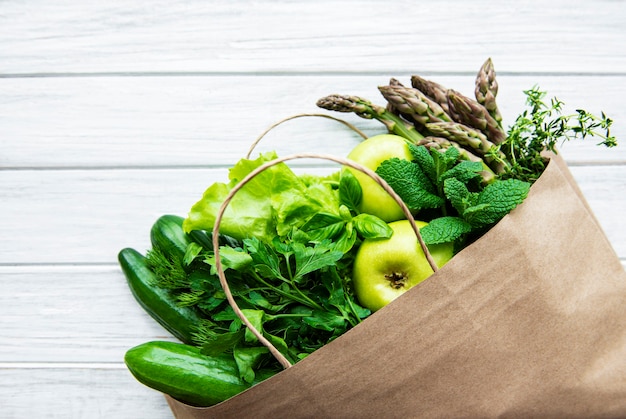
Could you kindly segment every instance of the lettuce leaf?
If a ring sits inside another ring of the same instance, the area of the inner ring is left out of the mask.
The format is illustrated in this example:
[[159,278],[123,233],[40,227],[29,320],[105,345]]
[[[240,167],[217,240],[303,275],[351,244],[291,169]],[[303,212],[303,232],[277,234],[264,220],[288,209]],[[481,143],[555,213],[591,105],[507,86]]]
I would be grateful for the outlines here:
[[[240,240],[251,237],[255,237],[269,243],[276,235],[284,236],[290,233],[294,228],[298,228],[319,211],[339,214],[339,199],[337,191],[332,186],[332,177],[322,177],[310,175],[297,176],[284,162],[264,170],[252,179],[236,193],[226,210],[220,224],[220,233],[228,235]],[[242,159],[229,170],[229,183],[215,183],[206,190],[201,200],[192,207],[183,225],[185,231],[200,230],[212,231],[219,208],[231,190],[247,175],[256,168],[278,157],[274,151],[260,155],[256,160]]]

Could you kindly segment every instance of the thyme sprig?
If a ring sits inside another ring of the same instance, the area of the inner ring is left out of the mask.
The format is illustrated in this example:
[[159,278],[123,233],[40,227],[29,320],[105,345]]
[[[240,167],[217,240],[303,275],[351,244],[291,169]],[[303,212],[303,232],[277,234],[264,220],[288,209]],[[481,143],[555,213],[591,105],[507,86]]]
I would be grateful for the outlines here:
[[[547,162],[541,152],[548,151],[556,152],[556,147],[565,142],[575,139],[596,138],[601,141],[597,144],[612,148],[618,144],[616,138],[610,134],[610,128],[613,122],[604,112],[597,116],[583,109],[577,109],[575,113],[563,114],[563,102],[553,96],[549,101],[545,100],[546,92],[535,86],[524,91],[528,108],[522,112],[508,130],[506,139],[489,153],[492,159],[502,161],[505,166],[505,173],[500,177],[505,178],[515,178],[531,182],[537,179],[544,169]],[[502,154],[506,155],[506,159],[502,159]]]

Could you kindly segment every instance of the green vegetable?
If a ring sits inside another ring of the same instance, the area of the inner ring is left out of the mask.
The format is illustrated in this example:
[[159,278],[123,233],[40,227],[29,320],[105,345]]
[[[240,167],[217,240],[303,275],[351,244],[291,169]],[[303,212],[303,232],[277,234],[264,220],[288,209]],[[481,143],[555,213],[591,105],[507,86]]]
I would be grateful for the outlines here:
[[210,406],[221,402],[241,392],[272,375],[276,371],[264,371],[259,376],[258,381],[249,383],[241,379],[236,361],[230,356],[225,355],[215,356],[202,355],[199,348],[179,343],[164,341],[150,341],[132,348],[126,352],[124,360],[132,375],[140,382],[156,390],[160,391],[188,404],[196,406]]
[[182,260],[186,252],[188,247],[192,241],[189,236],[183,231],[182,226],[184,218],[179,216],[167,214],[159,217],[152,227],[150,233],[151,242],[153,249],[157,249],[173,258]]
[[463,244],[469,236],[483,233],[524,200],[530,188],[530,183],[512,179],[505,180],[497,179],[486,185],[481,182],[482,165],[477,162],[459,161],[459,151],[455,148],[449,148],[443,152],[436,150],[428,150],[425,146],[410,146],[414,156],[413,162],[397,159],[389,159],[380,165],[377,172],[396,192],[412,211],[430,210],[431,214],[428,219],[429,224],[421,230],[424,241],[428,244],[452,242]]
[[494,159],[501,159],[493,153],[502,153],[506,155],[505,163],[506,171],[504,177],[532,181],[536,180],[545,168],[547,161],[541,154],[545,150],[556,152],[556,145],[571,139],[593,137],[600,139],[599,145],[613,147],[617,145],[617,139],[609,133],[613,121],[602,112],[599,117],[581,109],[576,110],[575,114],[563,115],[562,110],[564,103],[556,98],[552,98],[549,104],[543,102],[547,92],[541,91],[537,86],[525,91],[529,108],[520,114],[508,131],[508,135],[505,141],[490,153]]
[[[240,240],[252,235],[269,243],[276,235],[284,236],[305,223],[308,218],[321,211],[328,212],[339,215],[339,198],[335,187],[338,181],[332,178],[296,176],[286,164],[282,163],[262,172],[242,188],[235,196],[225,213],[220,226],[220,233]],[[241,159],[229,172],[230,183],[215,183],[208,188],[200,201],[193,206],[184,224],[185,231],[190,232],[194,230],[212,230],[219,208],[231,189],[250,172],[264,163],[277,157],[275,153],[266,153],[255,160]]]
[[[352,255],[337,249],[337,244],[327,239],[310,243],[307,234],[302,233],[284,240],[277,237],[269,244],[254,237],[243,240],[241,248],[221,247],[220,253],[235,300],[255,326],[269,340],[292,362],[304,357],[345,332],[370,314],[356,303],[349,282],[349,268]],[[205,333],[208,337],[202,347],[204,353],[217,354],[235,347],[260,348],[260,344],[253,336],[242,329],[242,324],[229,305],[225,304],[211,311],[211,324],[205,323]],[[268,363],[276,362],[272,356],[264,353],[260,356]],[[205,262],[214,267],[215,261],[213,255],[207,255]]]
[[481,67],[476,78],[475,85],[475,95],[477,102],[484,106],[495,121],[501,126],[502,117],[495,99],[498,91],[498,84],[496,79],[496,75],[492,60],[488,58]]
[[[597,137],[602,141],[598,144],[613,148],[617,143],[615,138],[609,134],[612,120],[603,113],[599,117],[581,109],[570,115],[561,115],[563,103],[554,97],[547,105],[543,100],[546,93],[535,87],[525,91],[530,109],[520,114],[508,131],[502,127],[502,117],[496,103],[498,86],[492,61],[488,58],[479,70],[475,84],[475,100],[434,82],[418,76],[411,76],[411,87],[402,86],[397,80],[392,78],[388,86],[380,86],[379,90],[387,101],[387,106],[375,105],[363,98],[344,95],[331,95],[318,100],[317,105],[322,108],[342,112],[352,112],[366,119],[378,119],[387,127],[388,131],[404,137],[416,145],[422,145],[434,150],[459,149],[461,158],[471,161],[481,162],[502,179],[512,178],[533,183],[545,169],[547,160],[541,153],[547,150],[555,152],[557,143],[576,138]],[[486,184],[492,179],[487,171],[482,174]]]
[[451,118],[437,102],[429,98],[417,89],[396,84],[395,85],[379,86],[379,90],[392,107],[401,113],[402,115],[418,124],[425,124],[431,122],[451,121]]
[[317,101],[317,106],[325,109],[348,113],[352,112],[365,119],[376,119],[385,125],[389,132],[407,138],[416,144],[425,137],[411,124],[409,124],[399,116],[388,110],[383,106],[379,106],[361,97],[348,95],[330,95]]
[[137,251],[130,248],[125,248],[119,252],[118,259],[132,293],[137,301],[149,315],[177,338],[186,343],[192,343],[194,339],[194,334],[200,322],[200,317],[194,308],[180,306],[176,295],[165,289],[158,287],[156,275],[147,265],[146,258]]

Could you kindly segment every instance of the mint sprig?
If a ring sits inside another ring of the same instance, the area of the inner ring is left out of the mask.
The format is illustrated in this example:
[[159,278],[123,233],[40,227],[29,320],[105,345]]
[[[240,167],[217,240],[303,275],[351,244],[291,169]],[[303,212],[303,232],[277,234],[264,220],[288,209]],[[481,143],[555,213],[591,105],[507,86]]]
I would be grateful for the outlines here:
[[530,183],[516,179],[496,179],[487,185],[483,184],[480,172],[484,169],[482,163],[462,160],[458,149],[448,148],[444,152],[422,146],[410,145],[414,161],[407,161],[394,158],[384,161],[376,171],[394,190],[414,213],[426,210],[429,216],[428,225],[421,229],[421,236],[428,245],[449,242],[463,242],[471,235],[483,232],[496,223],[524,200],[530,188]]

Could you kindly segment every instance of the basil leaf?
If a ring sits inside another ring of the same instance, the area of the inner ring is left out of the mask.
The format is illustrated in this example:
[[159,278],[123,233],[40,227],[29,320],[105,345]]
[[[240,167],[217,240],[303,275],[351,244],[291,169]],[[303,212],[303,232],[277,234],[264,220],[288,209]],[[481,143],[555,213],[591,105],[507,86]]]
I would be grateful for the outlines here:
[[393,231],[385,221],[373,215],[363,213],[354,217],[352,221],[355,229],[363,238],[368,239],[389,238],[393,233]]
[[360,204],[362,197],[362,188],[356,177],[348,170],[344,170],[341,174],[339,185],[339,191],[340,203],[346,206],[351,210],[358,213],[358,205]]

